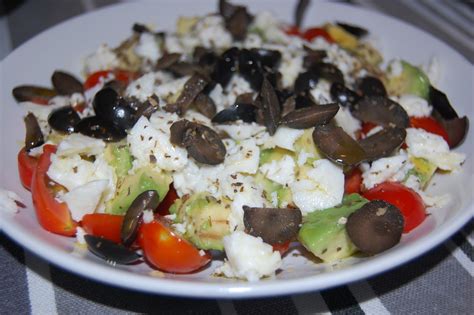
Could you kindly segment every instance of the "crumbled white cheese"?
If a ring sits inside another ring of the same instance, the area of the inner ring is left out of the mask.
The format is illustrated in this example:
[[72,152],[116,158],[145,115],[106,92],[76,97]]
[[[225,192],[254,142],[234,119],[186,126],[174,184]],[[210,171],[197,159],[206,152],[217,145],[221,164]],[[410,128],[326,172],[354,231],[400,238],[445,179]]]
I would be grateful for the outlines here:
[[[130,146],[130,152],[135,157],[134,164],[134,168],[150,165],[150,156],[154,156],[156,162],[155,165],[159,168],[169,171],[173,171],[182,169],[188,161],[187,155],[187,151],[183,148],[171,144],[169,126],[167,129],[163,128],[155,128],[145,116],[142,116],[130,131],[127,140]],[[156,115],[161,115],[161,113],[156,113]],[[165,119],[163,122],[168,123]]]
[[415,95],[406,94],[401,96],[398,101],[398,102],[405,110],[410,117],[422,117],[431,116],[432,108],[425,99]]
[[226,103],[229,105],[233,105],[238,95],[248,93],[252,93],[254,92],[250,85],[250,83],[240,75],[236,74],[234,74],[225,89],[225,91],[227,94],[227,99]]
[[194,110],[190,109],[191,110],[187,110],[183,117],[183,118],[193,122],[208,126],[212,128],[213,128],[212,124],[210,119],[202,114]]
[[373,162],[369,170],[364,171],[362,175],[364,185],[368,190],[376,185],[385,181],[402,181],[406,176],[409,170],[413,168],[413,166],[409,161],[407,154],[405,152],[401,151],[399,155],[379,159]]
[[139,56],[143,58],[151,64],[155,64],[157,60],[161,57],[162,54],[160,49],[159,44],[155,35],[147,32],[145,32],[140,35],[139,41],[135,47],[135,53]]
[[233,42],[232,37],[225,27],[224,22],[222,17],[218,15],[209,15],[199,20],[196,24],[193,33],[199,40],[201,45],[206,48],[223,49],[231,47]]
[[255,15],[253,22],[249,27],[249,30],[255,30],[259,34],[268,42],[281,43],[285,43],[289,42],[290,37],[283,31],[279,21],[275,17],[273,14],[267,11],[263,11]]
[[282,54],[282,57],[278,71],[282,74],[282,86],[285,88],[289,88],[293,87],[295,81],[298,76],[303,70],[303,55],[299,52],[293,52],[285,50]]
[[342,169],[324,158],[313,162],[313,167],[306,172],[301,171],[295,182],[289,185],[293,196],[293,200],[297,207],[305,214],[317,210],[321,210],[335,206],[341,202],[344,192],[344,175]]
[[105,148],[105,142],[99,139],[88,137],[78,133],[73,133],[62,140],[59,144],[57,148],[56,154],[61,157],[74,155],[77,154],[84,154],[88,156],[97,155],[103,152]]
[[145,224],[150,223],[154,220],[154,215],[152,210],[144,210],[143,213],[142,217],[143,221]]
[[143,102],[154,93],[156,76],[154,72],[150,72],[145,74],[129,84],[125,92],[128,97],[134,97]]
[[274,252],[272,246],[264,243],[260,237],[254,237],[241,231],[236,231],[229,235],[224,237],[224,246],[226,254],[228,260],[214,272],[217,274],[222,274],[229,278],[236,278],[245,279],[249,281],[257,281],[261,278],[267,276],[272,276],[281,265],[281,257],[278,251]]
[[19,196],[15,193],[14,192],[3,189],[0,188],[0,211],[7,214],[11,215],[19,212],[19,207],[16,201],[23,203],[23,202]]
[[389,63],[387,68],[388,72],[387,73],[389,77],[397,77],[401,75],[403,71],[403,67],[400,59],[395,59],[390,62]]
[[402,183],[409,188],[413,189],[414,191],[418,193],[422,199],[426,207],[433,208],[440,208],[446,206],[451,200],[451,194],[434,195],[434,196],[426,192],[421,189],[421,185],[419,177],[414,175],[409,175],[407,179]]
[[330,87],[330,82],[329,82],[325,80],[320,80],[314,88],[310,90],[310,93],[314,99],[318,104],[326,104],[331,102]]
[[170,53],[184,53],[186,52],[181,43],[180,42],[179,38],[176,36],[171,34],[167,34],[167,36],[165,36],[165,47],[167,52]]
[[464,154],[450,151],[449,146],[441,136],[428,132],[422,129],[408,128],[407,129],[406,143],[408,147],[407,151],[409,155],[425,159],[434,164],[442,170],[451,171],[460,169],[461,165],[467,156]]
[[221,111],[229,106],[227,97],[224,93],[224,91],[220,83],[217,83],[210,93],[209,92],[209,97],[212,99],[216,106],[216,112],[220,112]]
[[258,48],[262,47],[263,41],[262,43],[262,38],[257,34],[253,33],[249,33],[246,37],[243,44],[243,47],[248,48],[246,49]]
[[82,185],[77,187],[71,190],[60,197],[60,199],[66,202],[71,213],[71,217],[76,221],[80,221],[84,215],[94,213],[99,205],[103,194],[107,188],[108,184],[108,180],[95,180]]
[[102,70],[107,70],[117,68],[119,64],[119,61],[114,51],[106,44],[101,44],[96,52],[86,57],[84,61],[84,73],[89,74]]
[[225,167],[227,173],[232,173],[241,172],[251,174],[255,174],[257,171],[259,163],[260,148],[256,144],[254,139],[247,139],[242,141],[231,150],[227,152],[224,162]]
[[288,185],[292,183],[295,179],[295,163],[292,157],[288,155],[284,155],[284,157],[279,160],[273,160],[269,163],[264,164],[260,166],[259,170],[269,179],[273,181],[282,185]]
[[302,165],[306,164],[307,160],[311,158],[315,158],[314,154],[306,152],[305,150],[301,150],[298,156],[297,163],[298,166],[302,166]]
[[278,147],[292,151],[295,151],[294,144],[298,138],[302,136],[305,130],[294,129],[282,126],[279,126],[277,130],[274,135],[269,137],[263,145],[263,148],[271,148]]
[[223,131],[233,139],[238,141],[247,139],[251,138],[255,138],[259,145],[266,141],[269,135],[265,132],[266,130],[265,126],[260,125],[256,123],[248,123],[241,122],[234,124],[228,124],[214,125],[215,129],[219,131]]
[[342,129],[354,139],[356,139],[357,135],[357,133],[361,128],[361,122],[352,115],[349,108],[343,107],[340,106],[339,110],[334,118],[337,125],[342,128]]

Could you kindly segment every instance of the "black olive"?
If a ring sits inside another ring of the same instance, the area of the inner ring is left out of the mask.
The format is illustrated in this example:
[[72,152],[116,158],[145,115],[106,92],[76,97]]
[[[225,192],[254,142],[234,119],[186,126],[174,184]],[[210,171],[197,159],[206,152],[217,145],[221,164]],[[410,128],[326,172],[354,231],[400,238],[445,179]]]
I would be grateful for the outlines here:
[[357,89],[359,93],[365,96],[381,96],[386,97],[387,93],[384,85],[382,81],[375,77],[367,76],[358,80],[356,84],[357,85]]
[[76,126],[76,131],[87,136],[111,142],[116,142],[121,140],[125,138],[128,134],[124,130],[116,126],[108,121],[102,119],[96,116],[91,116],[82,119]]
[[130,250],[122,245],[113,242],[104,238],[91,235],[85,235],[85,240],[88,246],[88,248],[92,253],[108,262],[113,265],[118,264],[131,264],[137,262],[141,257],[133,251]]
[[305,129],[313,127],[317,125],[329,123],[328,122],[335,116],[339,109],[339,104],[327,104],[325,105],[316,105],[308,107],[301,108],[293,111],[289,113],[281,119],[280,123],[294,129]]
[[309,91],[307,91],[303,94],[296,95],[295,100],[295,108],[298,109],[317,105],[312,97],[309,93]]
[[370,122],[379,125],[391,127],[395,126],[401,128],[407,128],[409,125],[409,117],[405,110],[397,103],[386,97],[378,96],[365,96],[358,101],[351,109],[352,114],[361,121],[366,122]]
[[278,50],[274,50],[259,48],[254,48],[249,51],[258,56],[260,63],[262,67],[267,67],[272,69],[276,69],[279,65],[281,60],[281,54]]
[[215,66],[214,71],[212,75],[212,79],[218,83],[224,88],[225,88],[231,79],[233,75],[237,70],[237,65],[239,54],[239,48],[233,47],[224,52],[220,57],[217,62]]
[[72,75],[68,73],[60,71],[55,71],[51,78],[53,86],[57,92],[61,95],[70,95],[76,93],[83,94],[84,90],[82,82]]
[[48,122],[52,129],[60,132],[67,133],[71,133],[75,132],[76,125],[80,122],[81,119],[76,111],[70,106],[65,106],[55,110],[51,112],[48,118]]
[[316,73],[320,79],[324,79],[332,83],[337,82],[344,84],[344,77],[342,73],[334,64],[328,63],[320,62],[311,67],[310,71],[312,71]]
[[114,89],[110,88],[105,88],[96,93],[93,101],[93,105],[96,116],[117,126],[123,129],[128,129],[132,127],[135,123],[137,119],[135,112],[131,106],[130,107],[127,101],[119,97],[118,93]]
[[348,88],[343,84],[339,82],[334,82],[331,86],[330,90],[330,94],[332,98],[333,101],[337,102],[342,106],[352,108],[353,106],[360,98],[356,93]]
[[275,134],[277,128],[280,121],[281,115],[281,109],[279,100],[274,88],[268,80],[264,78],[260,92],[259,96],[261,100],[261,110],[264,124],[268,131],[270,135]]
[[256,112],[257,108],[253,104],[237,103],[232,106],[223,110],[218,113],[212,118],[212,122],[219,124],[234,121],[241,120],[248,123],[256,121]]
[[368,31],[366,29],[350,24],[338,22],[336,24],[341,27],[346,31],[351,34],[357,37],[358,38],[360,38],[367,35],[368,33]]
[[17,86],[12,90],[12,94],[17,102],[22,102],[29,101],[35,103],[44,104],[48,104],[49,100],[57,95],[56,91],[51,89],[37,86],[24,85],[22,86]]
[[374,134],[359,141],[359,143],[362,147],[366,153],[366,161],[372,161],[376,160],[380,158],[389,156],[402,145],[406,137],[406,130],[403,128],[393,128],[389,127],[382,130]]
[[246,49],[242,49],[240,53],[238,61],[240,74],[248,81],[251,87],[255,90],[260,90],[262,84],[263,76],[263,72],[258,55]]
[[36,118],[32,113],[28,113],[28,114],[24,119],[26,129],[25,140],[25,149],[28,151],[33,148],[37,147],[43,144],[44,143],[44,139],[43,134]]
[[311,71],[305,71],[307,72],[300,73],[296,79],[295,82],[294,86],[294,90],[295,94],[299,94],[302,92],[310,90],[316,87],[317,84],[319,79],[318,75],[315,72]]

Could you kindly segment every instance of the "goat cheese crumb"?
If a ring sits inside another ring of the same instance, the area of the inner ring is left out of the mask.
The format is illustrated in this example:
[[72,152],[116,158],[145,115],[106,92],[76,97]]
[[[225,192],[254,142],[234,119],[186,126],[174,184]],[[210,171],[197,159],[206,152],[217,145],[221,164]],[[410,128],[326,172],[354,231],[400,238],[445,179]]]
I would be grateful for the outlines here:
[[263,242],[260,237],[254,237],[241,231],[236,231],[229,235],[224,237],[224,244],[227,260],[222,266],[216,269],[215,273],[224,275],[229,278],[234,278],[245,279],[251,282],[257,281],[262,277],[274,275],[276,270],[281,267],[281,254],[277,251],[274,252],[272,246]]
[[139,41],[135,48],[135,53],[139,56],[143,58],[151,64],[155,64],[156,62],[162,55],[160,49],[159,44],[156,39],[156,36],[150,33],[146,32],[140,35]]
[[143,215],[142,217],[143,221],[145,224],[150,223],[154,220],[154,215],[152,210],[145,210],[144,212],[143,210]]
[[119,61],[116,54],[114,52],[107,44],[101,44],[96,52],[86,57],[84,61],[84,72],[87,74],[93,73],[101,70],[105,70],[117,68],[119,65]]
[[441,136],[430,133],[422,129],[411,128],[407,128],[406,143],[408,147],[408,154],[417,157],[424,158],[435,165],[440,169],[448,171],[459,170],[466,157],[465,154],[450,151],[447,143]]
[[401,154],[391,157],[381,158],[373,162],[369,170],[364,171],[362,175],[364,185],[368,190],[376,185],[385,181],[402,181],[406,176],[409,170],[413,168],[413,166],[409,161],[407,154],[404,152],[399,153]]
[[16,201],[23,203],[23,202],[19,196],[15,193],[14,192],[3,189],[0,188],[0,211],[7,214],[12,215],[19,212],[19,207]]
[[313,162],[313,168],[309,168],[305,170],[300,169],[300,173],[297,177],[296,181],[289,185],[292,193],[294,202],[304,215],[317,210],[321,210],[335,206],[341,202],[344,192],[344,175],[342,169],[324,158]]
[[263,144],[263,148],[271,148],[278,147],[292,151],[295,151],[294,144],[298,138],[299,138],[304,134],[304,130],[294,129],[282,126],[279,126],[277,130],[273,136],[269,136],[265,143]]
[[356,134],[361,128],[361,122],[352,115],[349,108],[343,107],[340,106],[339,110],[334,118],[337,125],[340,127],[353,138],[356,139]]
[[76,227],[76,242],[81,245],[85,245],[87,244],[85,240],[85,235],[87,235],[86,231],[81,227],[77,226],[79,227]]
[[263,164],[259,169],[267,178],[273,181],[282,185],[288,185],[294,182],[295,176],[295,163],[292,157],[286,155],[279,160],[273,160],[269,163]]
[[77,187],[66,193],[59,198],[65,202],[66,202],[71,213],[71,217],[76,221],[80,221],[84,215],[94,213],[96,210],[108,185],[108,180],[95,180],[82,185]]
[[58,145],[56,154],[61,157],[74,155],[77,154],[85,154],[89,156],[93,155],[97,155],[103,152],[105,148],[105,142],[101,140],[85,136],[79,133],[73,133],[62,140]]
[[398,101],[398,102],[405,110],[410,117],[423,117],[430,116],[432,111],[432,107],[428,105],[428,102],[424,99],[418,96],[414,95],[407,94],[401,96]]

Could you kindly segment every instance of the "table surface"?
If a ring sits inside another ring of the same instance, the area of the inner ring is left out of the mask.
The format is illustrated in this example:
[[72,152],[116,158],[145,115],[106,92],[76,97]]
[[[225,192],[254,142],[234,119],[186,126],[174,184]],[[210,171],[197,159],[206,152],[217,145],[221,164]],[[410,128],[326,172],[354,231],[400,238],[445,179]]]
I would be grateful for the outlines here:
[[[102,313],[125,314],[133,313],[208,314],[314,314],[318,313],[349,314],[470,314],[474,308],[474,290],[473,286],[474,258],[474,221],[472,221],[447,241],[419,258],[391,271],[365,280],[327,290],[298,295],[259,299],[235,300],[204,300],[170,297],[143,293],[114,287],[83,278],[52,265],[22,248],[0,232],[0,314],[24,313],[43,314],[79,313],[90,314]],[[470,0],[458,1],[401,0],[397,1],[345,0],[349,3],[395,16],[432,33],[449,44],[473,63],[474,59],[473,39],[474,5]],[[76,15],[118,2],[114,0],[50,0],[9,1],[0,1],[0,60],[16,47],[43,30]]]

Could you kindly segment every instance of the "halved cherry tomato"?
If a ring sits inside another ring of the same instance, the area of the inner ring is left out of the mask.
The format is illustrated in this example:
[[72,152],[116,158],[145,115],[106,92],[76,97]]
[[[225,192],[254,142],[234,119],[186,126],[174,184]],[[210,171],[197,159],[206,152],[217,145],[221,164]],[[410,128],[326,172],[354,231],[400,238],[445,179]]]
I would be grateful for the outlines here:
[[306,29],[304,33],[303,33],[301,37],[309,41],[312,41],[314,38],[319,37],[323,37],[327,42],[331,43],[335,42],[334,41],[331,37],[327,31],[322,28],[318,27],[314,27],[312,28]]
[[211,256],[207,253],[201,255],[201,251],[195,247],[189,242],[173,232],[170,229],[165,222],[156,219],[149,223],[143,223],[140,228],[139,235],[139,243],[148,262],[157,268],[163,271],[173,273],[189,273],[197,270],[204,266],[211,260]]
[[280,244],[279,243],[275,244],[272,245],[274,251],[279,251],[281,256],[283,256],[288,250],[291,243],[292,242],[288,241],[287,242]]
[[360,169],[356,167],[356,168],[352,169],[349,173],[345,175],[344,194],[360,193],[361,189],[362,179],[362,173]]
[[415,191],[397,182],[383,182],[363,193],[363,197],[369,200],[383,200],[399,208],[404,218],[405,223],[403,232],[406,233],[415,228],[423,222],[426,217],[425,207],[422,199]]
[[167,194],[163,200],[159,205],[157,209],[158,214],[162,215],[162,216],[170,214],[169,209],[176,199],[178,199],[178,196],[175,189],[174,188],[172,182],[169,186],[169,190]]
[[38,163],[31,182],[31,190],[33,202],[38,220],[41,226],[48,231],[54,233],[67,236],[75,236],[77,223],[72,219],[70,211],[66,203],[58,202],[48,187],[49,179],[47,175],[47,172],[51,163],[51,155],[56,151],[56,147],[52,145],[45,145],[43,148],[43,152],[38,161]]
[[33,157],[29,156],[24,147],[19,151],[17,158],[19,174],[20,178],[22,184],[26,189],[31,190],[31,185],[33,174],[36,168],[38,163],[38,159]]
[[95,213],[91,214],[87,214],[83,216],[81,223],[82,226],[87,233],[98,237],[102,237],[117,243],[121,243],[121,229],[124,217],[125,216],[120,215],[116,215],[101,213]]
[[84,84],[84,89],[87,90],[93,87],[99,83],[101,79],[106,77],[110,74],[114,75],[116,80],[120,81],[126,84],[130,83],[133,80],[137,77],[137,73],[125,70],[106,70],[102,71],[98,71],[94,73],[91,74],[86,80]]
[[287,35],[296,36],[301,36],[301,34],[300,29],[296,26],[290,26],[286,28],[285,27],[284,31]]
[[449,137],[446,131],[434,118],[430,117],[410,117],[410,126],[414,128],[418,128],[423,129],[428,132],[438,135],[444,138],[444,139],[449,145]]

